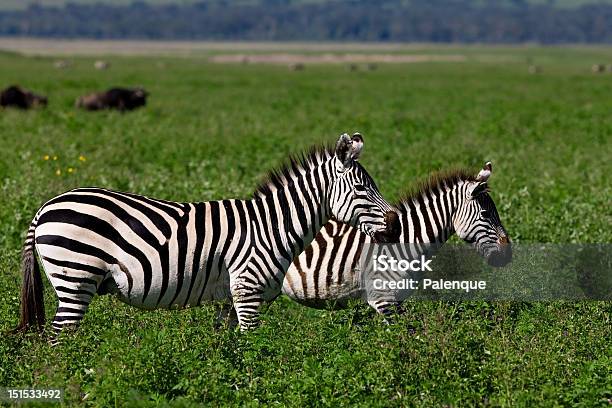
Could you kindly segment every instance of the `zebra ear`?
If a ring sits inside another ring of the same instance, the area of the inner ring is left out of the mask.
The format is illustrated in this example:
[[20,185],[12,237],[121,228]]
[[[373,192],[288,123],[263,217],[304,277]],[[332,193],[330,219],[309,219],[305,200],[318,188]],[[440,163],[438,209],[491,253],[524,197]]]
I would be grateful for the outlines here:
[[487,183],[483,181],[484,182],[479,182],[475,185],[470,194],[471,199],[475,199],[476,198],[480,195],[489,191],[489,189]]
[[492,163],[489,161],[485,163],[485,164],[478,174],[476,178],[477,181],[484,181],[486,182],[490,176],[492,172]]
[[362,136],[360,133],[356,132],[357,133],[354,133],[351,139],[352,143],[351,148],[352,159],[354,160],[358,160],[364,145],[364,141]]
[[340,137],[337,142],[335,152],[338,159],[346,166],[350,165],[350,161],[357,160],[359,157],[364,144],[362,134],[356,133],[350,138],[348,134],[344,133]]

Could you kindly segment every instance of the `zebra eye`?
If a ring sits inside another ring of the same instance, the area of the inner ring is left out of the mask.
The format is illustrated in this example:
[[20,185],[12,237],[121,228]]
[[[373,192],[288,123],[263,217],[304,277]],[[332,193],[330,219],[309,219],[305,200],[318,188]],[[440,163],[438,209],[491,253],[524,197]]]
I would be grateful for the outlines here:
[[490,212],[487,210],[481,210],[481,217],[484,218],[490,218]]

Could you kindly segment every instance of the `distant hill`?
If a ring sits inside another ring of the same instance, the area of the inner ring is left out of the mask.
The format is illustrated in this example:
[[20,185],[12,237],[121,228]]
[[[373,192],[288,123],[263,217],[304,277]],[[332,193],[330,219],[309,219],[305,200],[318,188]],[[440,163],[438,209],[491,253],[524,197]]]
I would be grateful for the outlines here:
[[[0,10],[21,10],[26,9],[29,5],[34,4],[42,6],[53,6],[58,7],[63,6],[69,3],[87,5],[92,5],[98,3],[124,6],[132,4],[136,0],[0,0]],[[510,7],[523,4],[534,5],[539,5],[543,4],[561,8],[573,8],[582,6],[586,4],[605,4],[612,5],[612,0],[462,0],[466,3],[483,6],[489,4],[493,4]],[[251,4],[262,4],[263,0],[228,0],[224,1],[216,0],[142,0],[141,2],[153,5],[186,5],[198,3],[210,4],[223,3],[238,5]],[[340,2],[349,3],[352,0],[292,0],[284,1],[282,0],[277,3],[290,4],[303,4]],[[407,3],[406,1],[398,0],[397,3]],[[424,3],[429,0],[423,0]]]
[[[53,3],[60,4],[63,0],[39,0],[39,4],[25,9],[0,10],[0,36],[60,37],[65,38],[220,40],[295,41],[357,41],[463,43],[524,43],[533,42],[547,44],[578,43],[597,43],[612,44],[612,0],[597,4],[579,0],[559,0],[555,1],[525,0],[240,0],[218,0],[182,1],[156,0],[111,5],[92,0],[66,3],[63,7],[45,5]],[[562,4],[575,6],[570,8],[561,7]],[[0,0],[6,6],[9,0]],[[120,3],[126,0],[111,0]]]
[[[69,3],[89,5],[100,3],[111,5],[119,5],[123,6],[131,4],[133,0],[0,0],[0,9],[5,10],[22,10],[27,8],[33,4],[43,6],[61,7]],[[192,4],[198,2],[197,0],[145,0],[146,3],[151,4],[174,4],[179,5]]]
[[[26,9],[33,4],[42,6],[61,7],[69,3],[84,5],[92,5],[99,3],[110,5],[126,6],[132,4],[135,0],[0,0],[0,10],[22,10]],[[197,3],[210,3],[215,0],[145,0],[141,2],[153,5],[185,5]],[[248,0],[238,0],[237,3],[242,3],[249,2]]]

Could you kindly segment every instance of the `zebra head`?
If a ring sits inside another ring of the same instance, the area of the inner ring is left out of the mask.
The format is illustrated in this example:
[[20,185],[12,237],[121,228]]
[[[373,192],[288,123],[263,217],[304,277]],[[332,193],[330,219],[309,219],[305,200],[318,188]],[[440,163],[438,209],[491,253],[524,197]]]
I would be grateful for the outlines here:
[[511,243],[499,217],[495,204],[490,196],[487,181],[492,171],[491,163],[487,162],[474,181],[468,181],[458,190],[460,194],[458,202],[458,207],[453,219],[454,228],[458,236],[465,241],[474,245],[477,250],[487,261],[490,265],[499,267],[505,265],[511,261],[512,257]]
[[331,215],[340,221],[352,225],[381,243],[398,242],[401,228],[398,215],[394,210],[382,197],[374,181],[367,172],[357,161],[364,144],[363,137],[357,132],[351,137],[345,133],[338,140],[335,151],[334,166],[335,177],[333,178],[329,197],[329,207],[331,211]]

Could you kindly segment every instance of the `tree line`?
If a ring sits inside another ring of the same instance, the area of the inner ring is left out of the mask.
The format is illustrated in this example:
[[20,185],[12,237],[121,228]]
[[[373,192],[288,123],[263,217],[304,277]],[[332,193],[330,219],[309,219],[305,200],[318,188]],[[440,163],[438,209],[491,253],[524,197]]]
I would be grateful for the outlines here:
[[229,0],[183,5],[153,5],[138,1],[124,7],[99,3],[87,5],[69,3],[62,7],[48,7],[33,5],[24,10],[0,12],[0,36],[26,36],[111,39],[162,39],[312,41],[330,40],[339,41],[367,41],[489,43],[514,43],[537,42],[546,44],[569,43],[612,43],[612,4],[589,4],[569,9],[555,7],[553,3],[532,4],[519,0],[503,3],[487,0],[359,0],[324,2],[294,2],[286,0],[262,0],[254,3],[230,4]]

